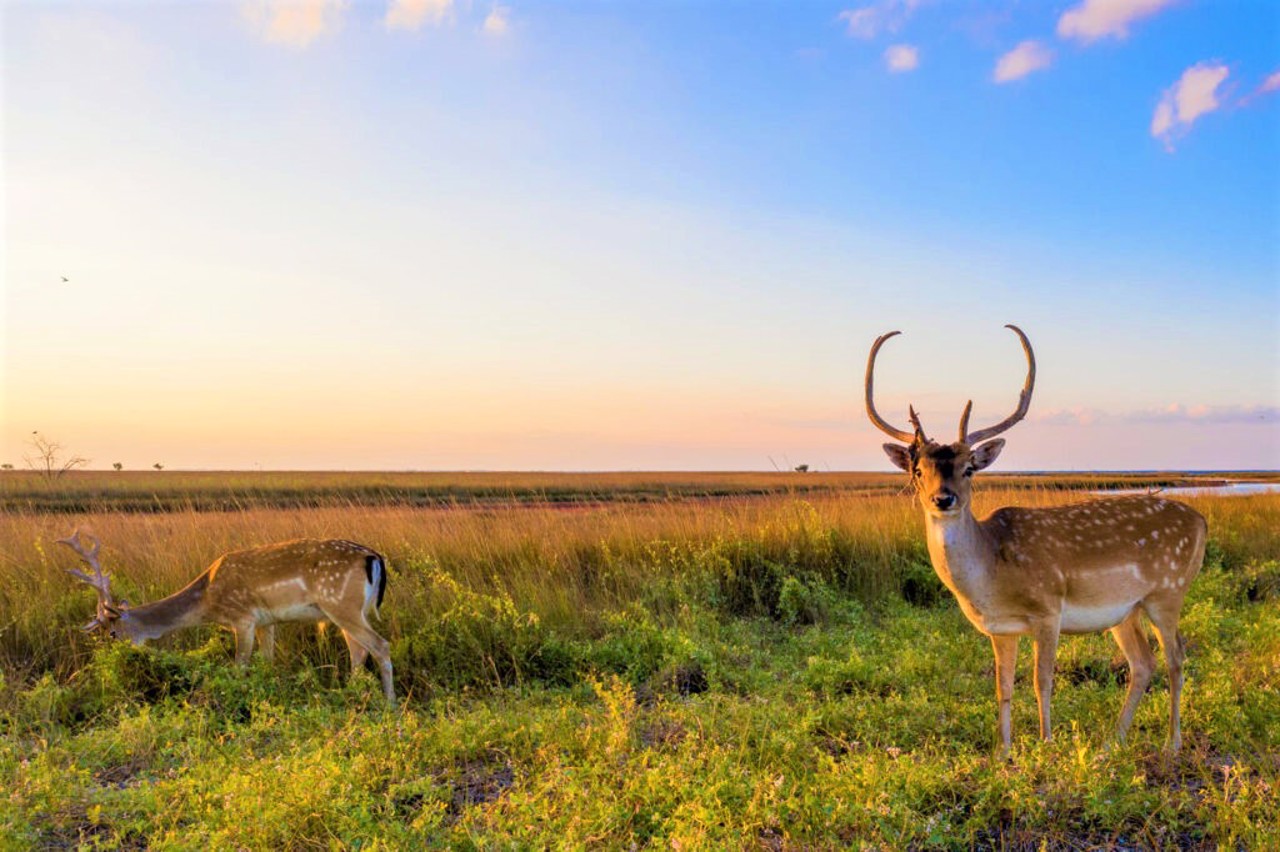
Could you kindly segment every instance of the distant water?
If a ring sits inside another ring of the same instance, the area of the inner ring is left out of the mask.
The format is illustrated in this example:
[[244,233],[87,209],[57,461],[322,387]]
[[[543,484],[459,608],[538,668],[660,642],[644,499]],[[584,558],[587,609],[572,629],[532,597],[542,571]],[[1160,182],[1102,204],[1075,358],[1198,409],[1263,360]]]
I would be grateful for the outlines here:
[[[1161,488],[1157,493],[1192,496],[1213,496],[1228,497],[1280,492],[1280,483],[1273,482],[1234,481],[1218,486],[1178,486]],[[1099,494],[1114,495],[1134,495],[1150,493],[1149,489],[1120,489],[1094,492]]]

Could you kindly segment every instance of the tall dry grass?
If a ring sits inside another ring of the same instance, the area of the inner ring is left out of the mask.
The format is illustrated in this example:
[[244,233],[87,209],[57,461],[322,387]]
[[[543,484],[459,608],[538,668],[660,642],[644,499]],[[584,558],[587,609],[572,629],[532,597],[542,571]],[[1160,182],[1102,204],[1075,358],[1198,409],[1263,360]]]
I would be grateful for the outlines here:
[[[0,515],[0,668],[11,682],[24,682],[45,671],[68,677],[85,662],[90,643],[76,630],[93,612],[93,594],[63,571],[77,564],[72,552],[53,543],[79,526],[102,539],[104,565],[114,572],[116,594],[136,603],[157,599],[181,587],[221,553],[297,537],[342,537],[366,543],[385,553],[393,567],[382,629],[394,640],[420,632],[458,604],[460,595],[482,595],[564,637],[588,639],[600,633],[609,614],[639,605],[658,623],[676,618],[690,600],[726,615],[776,615],[788,577],[811,587],[853,595],[867,602],[904,591],[904,583],[930,579],[918,506],[905,494],[845,493],[557,506],[551,504],[441,507],[336,505],[215,512],[182,511],[150,514],[111,512],[69,514],[11,511]],[[1210,519],[1211,536],[1226,560],[1275,553],[1280,494],[1249,497],[1188,499]],[[1050,505],[1082,499],[1082,495],[1052,487],[1010,490],[979,488],[974,507],[980,515],[1003,504]],[[207,632],[172,640],[182,648],[203,640]]]
[[913,536],[912,519],[899,500],[880,497],[805,500],[775,497],[704,502],[674,502],[563,508],[510,506],[498,508],[326,507],[307,509],[254,509],[240,512],[102,513],[75,515],[18,513],[0,514],[0,659],[9,671],[75,668],[83,648],[74,631],[92,613],[92,593],[63,571],[77,565],[74,554],[54,542],[79,527],[103,541],[103,565],[114,573],[116,594],[134,602],[156,599],[179,588],[221,553],[297,537],[342,537],[368,544],[385,553],[394,569],[384,615],[394,635],[446,608],[449,591],[430,579],[442,573],[464,588],[480,594],[501,594],[550,625],[589,631],[593,614],[648,597],[659,610],[662,602],[652,595],[658,583],[676,578],[716,553],[728,558],[806,562],[811,569],[841,574],[848,590],[870,597],[883,592],[888,569]]

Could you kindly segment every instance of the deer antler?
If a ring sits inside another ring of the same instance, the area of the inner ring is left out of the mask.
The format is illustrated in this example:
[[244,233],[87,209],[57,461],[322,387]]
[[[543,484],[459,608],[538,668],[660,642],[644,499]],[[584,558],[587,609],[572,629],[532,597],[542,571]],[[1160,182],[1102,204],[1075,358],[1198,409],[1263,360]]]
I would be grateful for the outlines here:
[[909,444],[913,443],[917,435],[923,439],[924,434],[913,408],[910,411],[911,420],[916,431],[916,435],[894,427],[881,418],[875,408],[873,400],[873,374],[876,357],[881,346],[890,338],[901,333],[894,331],[882,335],[876,339],[870,351],[865,376],[865,398],[867,413],[873,424],[882,431],[900,441]]
[[1028,362],[1028,371],[1024,386],[1020,393],[1018,407],[1012,415],[993,426],[967,434],[968,421],[972,406],[971,400],[966,406],[961,418],[959,430],[960,440],[967,444],[972,445],[1002,433],[1022,419],[1028,411],[1035,380],[1036,369],[1035,358],[1028,338],[1017,326],[1010,324],[1005,326],[1018,335]]
[[66,569],[68,573],[94,588],[98,595],[97,617],[82,628],[87,632],[106,623],[111,612],[116,611],[116,606],[112,599],[109,586],[110,575],[103,571],[98,560],[100,541],[94,536],[85,534],[92,542],[92,547],[87,550],[81,539],[81,533],[77,528],[69,538],[57,540],[57,543],[64,544],[76,552],[93,570],[93,577],[77,569]]
[[914,409],[913,405],[909,405],[909,420],[913,426],[914,432],[913,440],[917,439],[924,444],[927,440],[917,412]]

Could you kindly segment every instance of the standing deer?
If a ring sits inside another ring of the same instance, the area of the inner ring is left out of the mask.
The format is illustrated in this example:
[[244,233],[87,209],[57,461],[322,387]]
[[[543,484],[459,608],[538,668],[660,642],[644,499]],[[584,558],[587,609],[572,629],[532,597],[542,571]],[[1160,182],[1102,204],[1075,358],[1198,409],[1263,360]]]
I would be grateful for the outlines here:
[[72,568],[67,571],[98,591],[97,616],[84,627],[87,632],[102,628],[113,638],[126,638],[138,645],[181,628],[211,623],[226,626],[236,634],[236,663],[247,665],[258,635],[264,657],[274,656],[274,623],[287,621],[310,622],[331,621],[340,628],[349,650],[353,672],[360,668],[371,653],[378,664],[386,701],[395,704],[389,643],[369,626],[367,618],[380,608],[386,584],[386,560],[369,547],[343,540],[295,540],[224,554],[184,588],[164,599],[132,608],[113,601],[109,587],[110,575],[102,570],[98,558],[100,542],[91,535],[92,547],[87,549],[78,530],[70,538],[58,540],[76,552],[93,569],[93,576]]
[[1011,701],[1019,636],[1030,635],[1034,642],[1036,690],[1041,738],[1050,737],[1050,702],[1058,635],[1110,631],[1128,661],[1131,676],[1116,735],[1123,742],[1138,704],[1152,677],[1155,661],[1139,617],[1143,613],[1154,627],[1168,666],[1171,698],[1169,748],[1176,752],[1181,744],[1179,712],[1185,646],[1177,628],[1184,599],[1203,562],[1208,524],[1200,514],[1184,504],[1151,496],[1108,498],[1049,508],[1005,507],[978,521],[970,510],[972,475],[995,462],[1005,440],[991,440],[1027,415],[1035,378],[1035,358],[1026,335],[1017,326],[1007,325],[1019,336],[1029,367],[1016,412],[992,427],[968,431],[972,400],[963,408],[957,442],[942,445],[926,437],[913,407],[908,407],[913,433],[895,428],[878,415],[873,402],[873,371],[878,350],[896,331],[879,336],[870,350],[865,377],[866,410],[873,425],[903,444],[883,445],[893,464],[908,473],[925,514],[927,545],[936,574],[957,599],[965,616],[982,633],[990,637],[994,651],[1000,732],[1004,754],[1011,748]]

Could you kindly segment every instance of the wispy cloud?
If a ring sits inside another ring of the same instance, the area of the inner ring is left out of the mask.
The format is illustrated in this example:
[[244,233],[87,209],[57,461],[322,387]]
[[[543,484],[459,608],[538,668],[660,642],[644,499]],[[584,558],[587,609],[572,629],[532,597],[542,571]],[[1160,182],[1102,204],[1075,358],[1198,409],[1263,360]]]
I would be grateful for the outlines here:
[[1280,418],[1280,407],[1264,405],[1247,406],[1237,405],[1216,406],[1202,405],[1187,406],[1177,403],[1173,403],[1163,408],[1155,410],[1132,412],[1127,418],[1136,422],[1190,422],[1210,424],[1245,423],[1276,423]]
[[453,0],[391,0],[383,23],[390,29],[418,30],[426,23],[437,27],[450,17],[453,7]]
[[1233,106],[1240,107],[1251,107],[1256,100],[1267,97],[1271,94],[1280,91],[1280,71],[1276,71],[1264,78],[1252,91],[1236,100]]
[[1053,60],[1053,52],[1041,42],[1036,40],[1025,40],[999,58],[992,75],[995,83],[1005,83],[1020,79],[1032,73],[1049,67]]
[[1051,409],[1032,414],[1029,419],[1036,422],[1057,425],[1090,426],[1104,424],[1126,424],[1193,423],[1218,425],[1227,424],[1274,424],[1280,421],[1280,407],[1265,405],[1187,405],[1172,403],[1161,408],[1112,413],[1093,408],[1081,407]]
[[348,0],[246,0],[241,7],[243,15],[253,30],[266,41],[303,49],[321,36],[339,30],[344,12],[349,4]]
[[1096,409],[1081,407],[1046,409],[1031,414],[1028,419],[1034,422],[1058,425],[1067,425],[1088,426],[1092,425],[1101,419],[1105,419],[1104,413]]
[[1185,70],[1177,82],[1164,92],[1153,114],[1150,129],[1152,136],[1162,141],[1167,150],[1173,151],[1173,142],[1186,133],[1199,118],[1220,108],[1222,104],[1218,95],[1218,89],[1230,73],[1227,65],[1216,62],[1201,62]]
[[510,8],[503,6],[494,6],[483,21],[482,30],[485,34],[493,36],[501,36],[507,34],[510,24]]
[[883,0],[879,2],[840,12],[836,19],[846,22],[847,35],[870,41],[883,33],[895,33],[905,24],[921,0]]
[[901,73],[911,71],[917,68],[919,64],[919,51],[917,47],[905,44],[891,45],[884,53],[885,65],[892,73]]
[[1175,0],[1083,0],[1085,1],[1063,13],[1057,24],[1058,37],[1089,43],[1105,37],[1126,38],[1131,24],[1141,19],[1149,17],[1172,5]]

